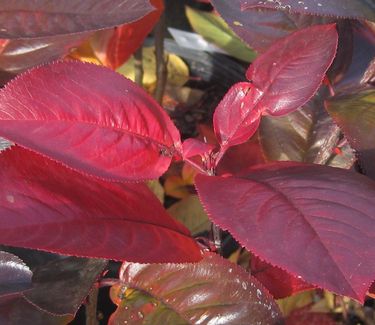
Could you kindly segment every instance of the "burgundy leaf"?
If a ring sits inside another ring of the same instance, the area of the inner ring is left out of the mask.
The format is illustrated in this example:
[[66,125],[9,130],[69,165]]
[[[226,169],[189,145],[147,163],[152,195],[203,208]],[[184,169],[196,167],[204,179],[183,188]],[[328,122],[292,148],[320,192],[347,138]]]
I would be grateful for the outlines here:
[[263,54],[256,59],[250,66],[245,76],[253,83],[254,87],[260,94],[254,104],[257,110],[276,116],[285,115],[299,108],[303,105],[312,97],[319,87],[327,70],[331,64],[335,56],[338,40],[338,36],[334,24],[329,25],[320,25],[307,28],[296,32],[283,39],[276,42]]
[[0,135],[14,142],[65,164],[80,171],[100,177],[118,181],[141,180],[159,177],[169,166],[176,146],[180,145],[179,133],[166,113],[145,91],[124,77],[106,68],[78,62],[60,62],[38,68],[26,73],[12,81],[0,92]]
[[31,282],[32,272],[22,260],[16,256],[12,254],[2,251],[0,251],[0,297],[8,294],[18,293],[31,287]]
[[60,58],[66,55],[74,47],[76,47],[92,34],[88,32],[75,35],[65,35],[32,39],[23,39],[7,40],[2,51],[0,49],[0,70],[14,75],[22,72],[28,69]]
[[[213,253],[207,253],[199,263],[189,264],[145,264],[127,263],[123,266],[124,272],[120,278],[123,282],[124,287],[134,289],[135,293],[127,295],[111,319],[110,324],[151,324],[155,325],[174,324],[224,324],[228,325],[247,324],[256,324],[273,325],[282,324],[280,312],[274,300],[258,281],[240,267]],[[148,300],[145,296],[151,296]],[[138,290],[142,291],[137,295]]]
[[[374,215],[375,195],[375,183],[364,176],[346,170],[324,166],[285,162],[271,164],[251,168],[247,176],[226,178],[197,175],[196,182],[199,195],[213,222],[225,230],[229,230],[240,243],[261,258],[274,265],[281,267],[295,276],[300,276],[307,282],[353,298],[363,302],[365,294],[375,276],[375,251],[372,244],[375,238],[375,219]],[[214,196],[211,189],[215,189]]]
[[143,262],[179,262],[196,261],[200,259],[200,251],[186,228],[169,217],[160,203],[145,184],[129,183],[111,183],[83,175],[58,163],[22,148],[16,146],[0,154],[0,216],[1,244],[20,247],[32,248],[71,255]]
[[321,0],[280,0],[276,1],[258,0],[241,0],[241,9],[245,11],[249,9],[260,8],[283,10],[287,12],[291,12],[314,15],[333,16],[343,18],[375,20],[375,4],[370,0],[331,0],[327,1],[325,0],[319,1]]
[[275,299],[285,298],[294,294],[298,292],[314,288],[315,287],[307,283],[300,278],[294,276],[289,273],[262,260],[255,256],[251,256],[251,274],[261,283],[267,288]]
[[26,0],[16,1],[12,1],[0,0],[0,19],[1,23],[0,38],[12,39],[15,38],[29,38],[76,33],[93,30],[97,30],[135,21],[150,13],[153,9],[148,0],[111,0],[61,1],[38,0],[30,1]]
[[37,268],[33,273],[33,288],[23,293],[24,297],[35,306],[39,308],[55,315],[70,315],[74,316],[83,302],[92,287],[107,264],[107,260],[97,259],[87,259],[72,257],[68,257],[51,262]]
[[334,23],[335,19],[331,17],[324,17],[296,14],[291,14],[284,11],[277,11],[269,9],[256,8],[247,10],[243,10],[244,0],[210,0],[215,8],[225,20],[232,30],[249,45],[262,54],[269,46],[277,40],[299,29],[318,24]]
[[254,87],[250,83],[242,82],[243,83],[238,83],[231,87],[217,107],[214,114],[213,119],[214,128],[216,136],[221,147],[225,149],[231,146],[240,144],[246,142],[256,131],[259,125],[261,112],[258,110],[256,104],[262,95],[261,91]]
[[313,325],[337,325],[337,321],[336,323],[333,318],[331,318],[328,314],[324,313],[310,312],[308,307],[306,308],[307,307],[303,308],[302,308],[294,310],[292,312],[286,319],[286,325],[307,325],[305,324]]

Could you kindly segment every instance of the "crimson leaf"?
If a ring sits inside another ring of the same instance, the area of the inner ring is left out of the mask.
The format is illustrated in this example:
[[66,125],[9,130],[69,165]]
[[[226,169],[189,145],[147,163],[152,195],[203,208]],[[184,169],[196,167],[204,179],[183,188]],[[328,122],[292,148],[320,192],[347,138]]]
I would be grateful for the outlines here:
[[80,0],[62,1],[36,0],[32,1],[23,0],[19,1],[12,1],[0,0],[0,19],[1,23],[0,38],[10,39],[15,38],[29,38],[76,33],[92,30],[96,30],[131,22],[141,18],[153,10],[148,0],[94,0],[78,1]]
[[124,184],[107,182],[83,175],[58,163],[22,148],[16,146],[0,154],[0,216],[1,244],[13,246],[40,249],[63,254],[145,262],[177,262],[196,261],[200,259],[200,251],[186,228],[169,217],[160,203],[145,184],[130,183]]
[[335,24],[314,26],[298,31],[276,42],[263,54],[257,58],[247,71],[246,76],[261,95],[253,105],[260,111],[271,115],[278,116],[285,115],[297,109],[303,105],[312,97],[319,87],[327,70],[331,64],[335,56],[338,39]]
[[118,181],[141,180],[159,177],[168,167],[171,161],[175,145],[180,146],[179,133],[163,109],[142,89],[124,77],[106,68],[78,62],[59,62],[32,70],[11,81],[0,93],[0,135],[7,139],[57,160],[75,169],[100,177]]
[[[146,264],[126,263],[121,278],[123,287],[133,289],[130,294],[126,294],[117,311],[112,315],[110,324],[151,324],[155,325],[172,324],[263,324],[272,325],[281,324],[280,312],[274,300],[258,281],[240,267],[215,254],[207,253],[199,263],[189,264]],[[138,289],[142,292],[137,294]]]
[[[363,302],[367,290],[375,276],[375,250],[371,248],[375,237],[375,219],[374,215],[375,195],[375,183],[363,176],[346,170],[323,166],[284,162],[280,162],[252,168],[246,176],[226,178],[199,175],[195,178],[199,195],[213,222],[232,233],[235,238],[244,246],[266,261],[282,268],[296,276],[300,276],[307,282],[353,298]],[[216,195],[211,195],[214,188]]]

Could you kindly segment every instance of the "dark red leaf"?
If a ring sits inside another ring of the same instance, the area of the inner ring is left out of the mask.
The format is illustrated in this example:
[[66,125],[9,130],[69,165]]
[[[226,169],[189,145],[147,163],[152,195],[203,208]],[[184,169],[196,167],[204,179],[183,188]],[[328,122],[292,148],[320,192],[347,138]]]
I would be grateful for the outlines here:
[[107,260],[95,259],[86,259],[73,257],[69,257],[47,263],[35,269],[33,273],[33,288],[23,293],[24,297],[35,306],[39,308],[55,315],[70,315],[74,316],[83,302],[92,287],[107,264]]
[[231,87],[217,107],[213,117],[213,123],[216,136],[221,147],[225,150],[230,147],[236,145],[246,142],[255,132],[257,130],[260,120],[261,111],[259,111],[256,105],[262,95],[261,91],[254,87],[250,83],[242,82],[243,83],[238,83]]
[[14,75],[23,72],[28,69],[60,58],[68,54],[71,49],[79,45],[84,40],[89,37],[92,33],[82,33],[75,35],[65,35],[32,39],[25,39],[7,40],[1,52],[0,48],[0,70]]
[[249,45],[256,50],[261,53],[268,49],[271,44],[277,40],[301,28],[305,28],[312,25],[332,23],[335,19],[328,17],[324,17],[295,14],[290,14],[284,11],[277,11],[269,9],[258,9],[260,8],[245,10],[242,9],[244,2],[243,0],[210,0],[215,8],[225,20],[232,30]]
[[59,161],[77,170],[103,178],[120,181],[139,180],[157,178],[168,168],[176,146],[180,146],[179,132],[163,109],[142,89],[124,77],[106,68],[78,62],[60,62],[41,67],[26,73],[12,81],[0,92],[0,135],[23,146]]
[[[189,264],[146,264],[126,263],[121,278],[124,287],[141,291],[142,297],[132,294],[126,297],[112,317],[110,324],[148,324],[158,325],[169,324],[223,324],[228,325],[251,324],[277,325],[282,323],[280,312],[278,307],[274,300],[258,281],[242,268],[213,253],[207,253],[199,263]],[[151,296],[148,301],[143,296]]]
[[105,182],[91,177],[87,177],[58,163],[16,146],[0,154],[0,228],[1,234],[0,243],[6,245],[39,249],[64,254],[91,257],[95,257],[142,262],[179,262],[196,261],[200,259],[200,251],[186,228],[169,217],[160,203],[145,184],[130,183],[126,184]]
[[277,299],[284,298],[292,295],[298,292],[314,288],[315,287],[307,283],[300,278],[294,276],[280,268],[272,266],[272,265],[262,260],[255,256],[251,256],[251,274],[268,289],[274,298]]
[[8,294],[18,293],[31,287],[31,282],[32,272],[22,260],[16,256],[12,254],[2,251],[0,251],[0,297]]
[[281,0],[277,1],[257,0],[241,0],[241,8],[245,11],[249,9],[260,8],[265,8],[274,9],[297,13],[314,15],[333,16],[340,18],[363,19],[371,20],[375,21],[375,4],[370,0],[331,0],[327,1],[311,0]]
[[114,30],[106,30],[95,34],[95,35],[91,43],[96,54],[105,65],[113,69],[115,69],[124,63],[142,44],[147,35],[151,32],[152,29],[159,19],[163,9],[163,0],[151,0],[150,2],[156,9],[144,17],[140,20],[131,23],[116,27]]
[[250,66],[245,76],[253,83],[254,87],[260,94],[254,104],[254,109],[271,115],[278,116],[287,114],[299,108],[303,105],[312,97],[319,87],[325,75],[335,56],[338,39],[335,24],[329,25],[320,25],[307,28],[296,32],[283,39],[276,42],[263,54],[256,59]]
[[213,222],[225,230],[229,230],[240,243],[255,254],[273,265],[281,267],[295,276],[300,276],[307,282],[343,295],[349,296],[363,302],[367,290],[374,279],[375,271],[375,250],[371,248],[375,238],[375,220],[374,216],[375,194],[375,183],[364,176],[346,170],[324,166],[277,162],[273,164],[263,165],[250,169],[246,177],[232,177],[228,178],[197,175],[196,182],[199,195]]
[[150,13],[153,9],[148,0],[105,0],[67,1],[69,2],[59,1],[38,0],[30,1],[8,1],[2,0],[0,3],[0,19],[1,23],[0,38],[10,39],[17,38],[29,38],[76,33],[93,30],[97,30],[135,21]]

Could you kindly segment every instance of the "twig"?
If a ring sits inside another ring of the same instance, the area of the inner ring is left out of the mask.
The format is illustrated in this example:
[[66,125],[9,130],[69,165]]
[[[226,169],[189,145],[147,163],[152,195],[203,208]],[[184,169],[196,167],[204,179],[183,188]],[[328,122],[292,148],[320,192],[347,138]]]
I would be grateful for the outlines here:
[[142,87],[143,85],[143,78],[144,74],[143,63],[143,46],[141,46],[134,54],[134,65],[135,79],[135,83]]
[[222,251],[221,233],[221,229],[216,225],[213,222],[211,226],[212,227],[212,231],[214,244],[216,248],[217,252],[217,253],[221,255]]
[[160,103],[162,103],[162,99],[164,94],[167,78],[167,62],[165,58],[164,49],[164,40],[165,36],[166,24],[165,13],[163,13],[160,18],[160,19],[155,28],[155,45],[156,67],[156,73],[157,79],[155,93],[155,99]]
[[96,285],[94,287],[88,297],[87,303],[86,303],[85,307],[86,321],[86,325],[98,325],[99,323],[97,317],[97,305],[99,289]]

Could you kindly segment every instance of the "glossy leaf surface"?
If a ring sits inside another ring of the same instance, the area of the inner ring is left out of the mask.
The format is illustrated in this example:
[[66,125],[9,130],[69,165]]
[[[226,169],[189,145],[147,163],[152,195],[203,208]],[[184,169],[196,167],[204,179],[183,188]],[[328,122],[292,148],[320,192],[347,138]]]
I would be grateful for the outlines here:
[[150,2],[156,9],[137,21],[117,27],[113,29],[97,32],[91,42],[91,44],[96,54],[105,65],[113,69],[117,68],[130,58],[130,57],[142,44],[147,35],[149,34],[154,26],[157,22],[163,10],[163,2],[160,0],[151,0]]
[[0,250],[0,297],[8,294],[18,293],[31,287],[31,282],[32,272],[22,260],[18,257],[12,254]]
[[51,160],[16,146],[0,155],[0,172],[2,180],[0,190],[0,216],[1,244],[45,250],[62,254],[144,262],[179,262],[196,261],[200,259],[200,252],[195,243],[189,236],[188,230],[168,216],[158,200],[150,191],[145,184],[130,183],[126,184],[111,183],[85,176]]
[[[256,255],[270,263],[286,270],[295,276],[300,276],[307,282],[350,297],[362,301],[368,288],[374,279],[375,269],[375,252],[372,248],[375,232],[374,206],[375,202],[375,183],[364,176],[341,169],[317,165],[280,162],[251,168],[246,176],[226,178],[197,175],[196,184],[200,198],[209,214],[210,219],[224,230],[229,230],[240,243]],[[211,195],[214,188],[216,195]]]
[[158,104],[143,90],[127,79],[108,69],[78,62],[60,62],[34,69],[11,82],[0,92],[0,135],[23,146],[47,156],[85,173],[112,180],[123,181],[157,178],[168,168],[174,151],[174,144],[179,145],[179,133],[168,116]]
[[[134,264],[128,263],[121,279],[126,287],[142,291],[154,299],[150,302],[151,312],[147,312],[144,305],[136,304],[130,308],[126,308],[126,301],[121,305],[112,317],[111,324],[123,324],[125,320],[134,324],[226,324],[280,324],[280,316],[278,308],[273,299],[263,287],[245,271],[240,267],[214,254],[206,254],[201,262],[193,264],[156,264],[150,265]],[[176,313],[180,318],[180,322],[176,322]],[[135,320],[131,319],[132,313],[136,316]]]
[[217,107],[213,117],[213,123],[216,136],[221,147],[226,148],[246,142],[257,130],[260,120],[261,111],[255,105],[263,94],[249,83],[244,82],[236,84],[228,90],[228,91]]
[[0,15],[1,26],[0,33],[0,38],[10,39],[15,38],[29,38],[76,33],[92,30],[96,30],[131,22],[139,19],[153,10],[148,0],[111,0],[99,1],[95,0],[83,1],[72,0],[67,2],[55,0],[56,1],[42,0],[30,1],[26,0],[16,1],[12,1],[0,0],[0,6],[1,10]]
[[361,88],[359,89],[353,89],[351,93],[336,96],[328,101],[327,105],[328,111],[333,118],[343,131],[352,147],[358,151],[360,163],[364,170],[365,174],[375,179],[375,94],[375,90],[372,88]]
[[336,154],[335,149],[339,141],[340,131],[328,114],[325,110],[322,101],[317,98],[313,98],[310,102],[305,105],[300,109],[285,116],[277,117],[263,116],[259,130],[259,136],[263,152],[267,160],[272,161],[278,160],[289,161],[287,160],[322,164],[326,164],[334,167],[351,168],[356,158],[354,152],[349,145],[342,146]]
[[250,66],[246,74],[247,79],[251,81],[254,87],[260,94],[256,104],[259,111],[275,116],[281,116],[289,113],[299,108],[303,105],[312,97],[319,87],[327,70],[335,57],[338,39],[336,29],[334,24],[328,25],[320,25],[307,28],[296,32],[283,39],[276,42],[263,54],[256,59]]
[[71,49],[77,46],[92,33],[81,33],[76,35],[65,35],[45,37],[33,39],[20,39],[8,40],[2,50],[0,50],[0,70],[14,75],[39,65],[47,63],[60,58],[69,53]]
[[74,316],[83,302],[92,287],[107,264],[107,260],[95,259],[87,259],[72,257],[66,258],[51,262],[37,268],[33,273],[33,289],[24,292],[24,297],[35,306],[50,313],[57,315],[70,315]]
[[265,8],[281,10],[285,10],[286,12],[290,12],[315,15],[332,16],[343,18],[375,20],[375,4],[370,0],[331,0],[327,1],[311,0],[302,0],[304,1],[292,0],[266,1],[252,0],[241,0],[241,6],[242,10],[245,10],[257,8]]

